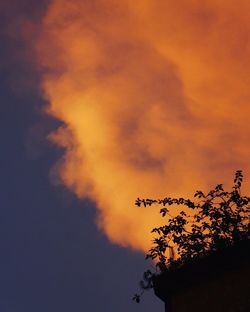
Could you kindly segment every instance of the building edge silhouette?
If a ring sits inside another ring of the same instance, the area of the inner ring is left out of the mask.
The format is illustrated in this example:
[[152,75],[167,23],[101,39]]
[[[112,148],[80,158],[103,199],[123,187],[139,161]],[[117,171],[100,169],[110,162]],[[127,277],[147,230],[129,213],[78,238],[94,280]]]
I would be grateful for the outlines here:
[[197,311],[210,312],[250,312],[250,240],[240,242],[236,245],[223,250],[218,251],[202,259],[195,261],[191,264],[184,265],[182,268],[156,275],[153,280],[153,286],[155,295],[165,302],[165,312],[199,312]]

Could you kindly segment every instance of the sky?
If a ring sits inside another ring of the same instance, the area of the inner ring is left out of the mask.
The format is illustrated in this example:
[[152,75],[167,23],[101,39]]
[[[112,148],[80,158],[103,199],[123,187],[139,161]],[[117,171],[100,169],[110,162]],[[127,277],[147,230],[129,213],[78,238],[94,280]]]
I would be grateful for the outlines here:
[[151,229],[163,221],[156,209],[144,209],[134,206],[136,197],[190,196],[198,189],[206,190],[218,183],[229,185],[236,170],[242,168],[249,186],[249,106],[250,4],[248,0],[233,1],[215,0],[210,1],[186,0],[177,1],[87,0],[42,0],[3,0],[0,4],[0,81],[1,139],[2,145],[1,162],[1,260],[0,307],[3,312],[14,311],[128,311],[163,310],[163,305],[152,293],[147,294],[140,305],[133,303],[130,298],[136,291],[141,274],[146,266],[144,255],[152,240]]

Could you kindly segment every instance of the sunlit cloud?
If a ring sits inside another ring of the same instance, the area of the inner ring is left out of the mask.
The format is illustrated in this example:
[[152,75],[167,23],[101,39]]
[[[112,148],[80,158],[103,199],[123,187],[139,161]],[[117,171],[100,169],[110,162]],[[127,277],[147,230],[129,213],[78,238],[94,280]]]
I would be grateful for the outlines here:
[[250,5],[249,1],[213,1],[158,1],[148,0],[138,1],[126,0],[116,1],[98,0],[80,1],[52,0],[41,26],[41,35],[36,41],[37,63],[43,71],[42,91],[48,102],[47,112],[63,122],[64,126],[50,135],[51,140],[65,148],[65,154],[55,167],[62,182],[81,198],[89,198],[95,202],[99,211],[97,223],[112,242],[145,251],[151,243],[150,229],[162,221],[157,208],[145,209],[133,206],[136,197],[161,197],[167,195],[192,195],[197,188],[207,188],[217,183],[229,180],[236,169],[248,170],[249,147],[248,140],[250,132],[249,119],[249,105]]

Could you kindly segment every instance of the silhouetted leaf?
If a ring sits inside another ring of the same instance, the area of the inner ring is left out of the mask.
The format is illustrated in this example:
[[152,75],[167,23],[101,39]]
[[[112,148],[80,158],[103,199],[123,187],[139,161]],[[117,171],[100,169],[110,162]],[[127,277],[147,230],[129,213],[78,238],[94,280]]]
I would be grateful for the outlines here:
[[[241,195],[241,187],[243,180],[243,175],[241,170],[237,170],[235,174],[233,187],[231,192],[224,191],[222,184],[217,184],[215,188],[209,191],[206,196],[202,191],[198,191],[194,194],[195,202],[189,199],[165,197],[164,199],[136,199],[136,205],[140,206],[142,203],[145,207],[148,205],[158,204],[163,206],[160,210],[160,214],[164,217],[168,214],[170,217],[169,210],[164,206],[181,205],[191,210],[190,214],[182,210],[179,214],[167,219],[167,224],[159,227],[154,228],[151,232],[158,236],[153,239],[153,244],[145,258],[156,261],[156,267],[161,273],[181,266],[191,262],[195,259],[209,255],[210,253],[235,244],[242,240],[250,238],[250,197]],[[143,276],[143,281],[139,284],[143,290],[154,287],[152,281],[154,274],[150,271],[146,271]],[[135,295],[133,299],[138,303],[140,300],[140,295]],[[173,252],[177,256],[173,258]],[[177,250],[176,254],[173,249]],[[172,255],[170,251],[173,251]]]

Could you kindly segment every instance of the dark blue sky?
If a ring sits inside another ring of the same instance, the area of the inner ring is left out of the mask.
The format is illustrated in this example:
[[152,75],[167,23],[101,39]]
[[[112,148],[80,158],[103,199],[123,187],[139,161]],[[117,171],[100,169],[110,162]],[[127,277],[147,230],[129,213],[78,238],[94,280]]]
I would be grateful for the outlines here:
[[0,245],[1,249],[0,264],[0,312],[41,312],[120,311],[163,311],[163,304],[151,293],[147,293],[139,306],[131,301],[131,297],[137,290],[138,282],[144,269],[148,265],[144,259],[144,255],[112,245],[103,234],[98,231],[95,225],[95,206],[87,201],[78,201],[75,196],[63,188],[52,184],[49,177],[49,171],[62,152],[46,140],[47,134],[58,126],[58,122],[40,113],[44,103],[38,91],[39,77],[26,58],[29,53],[20,36],[18,26],[20,19],[28,17],[37,18],[43,5],[42,1],[16,0],[3,1],[7,3],[0,5],[1,46],[0,50],[0,105],[1,127],[0,135],[1,145],[1,174]]

